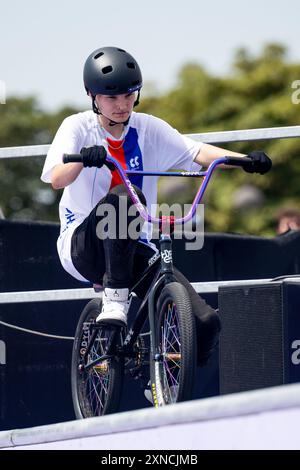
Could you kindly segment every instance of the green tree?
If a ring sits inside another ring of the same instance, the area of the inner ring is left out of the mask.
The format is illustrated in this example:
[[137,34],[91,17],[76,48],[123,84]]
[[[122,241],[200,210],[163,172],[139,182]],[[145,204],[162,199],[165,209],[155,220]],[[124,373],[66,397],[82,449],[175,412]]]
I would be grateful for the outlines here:
[[[61,192],[54,191],[39,180],[44,161],[43,157],[26,158],[0,159],[0,182],[1,188],[0,205],[6,218],[32,220],[58,220],[57,207]],[[48,144],[53,138],[59,124],[66,116],[75,112],[75,108],[64,108],[53,114],[45,113],[39,106],[35,97],[20,98],[10,97],[5,104],[0,106],[0,147],[23,146],[27,145]]]
[[[281,44],[267,44],[258,55],[253,57],[244,49],[238,50],[232,64],[232,70],[228,76],[219,78],[209,75],[199,64],[188,64],[182,68],[176,86],[155,105],[156,114],[166,119],[180,131],[188,133],[298,125],[300,121],[300,105],[292,104],[292,83],[300,77],[300,65],[288,62],[286,49]],[[256,142],[243,142],[221,146],[246,153],[256,149],[263,149],[272,156],[273,164],[272,172],[265,176],[247,174],[239,170],[225,172],[220,170],[208,190],[205,200],[205,215],[206,229],[216,231],[227,231],[269,235],[274,234],[274,216],[279,206],[291,204],[300,207],[299,191],[300,161],[300,139],[283,139],[279,140]],[[264,204],[257,206],[243,207],[234,199],[240,195],[237,189],[249,184],[253,185],[254,189],[259,190],[264,198]],[[195,182],[191,182],[186,202],[190,202],[195,190]],[[147,102],[147,111],[151,113],[151,107]]]

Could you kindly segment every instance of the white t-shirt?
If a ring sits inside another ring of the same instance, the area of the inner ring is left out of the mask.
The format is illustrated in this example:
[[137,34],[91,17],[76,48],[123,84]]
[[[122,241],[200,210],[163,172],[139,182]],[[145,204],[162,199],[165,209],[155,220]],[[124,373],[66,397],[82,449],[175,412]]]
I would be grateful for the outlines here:
[[[193,161],[203,144],[184,136],[164,121],[156,117],[146,114],[133,112],[121,140],[117,140],[103,129],[100,125],[96,114],[92,111],[85,111],[68,117],[63,121],[53,141],[46,158],[41,178],[45,183],[51,183],[51,174],[54,167],[62,162],[63,153],[78,154],[82,148],[97,145],[104,145],[109,154],[120,161],[122,166],[131,169],[146,171],[167,171],[171,168],[176,168],[188,171],[199,171],[200,167]],[[76,227],[81,224],[98,202],[107,194],[110,189],[121,182],[116,171],[112,173],[105,165],[102,169],[94,168],[84,168],[73,183],[64,188],[63,194],[59,206],[61,229],[57,244],[58,253],[62,264],[65,270],[78,280],[86,281],[73,265],[71,257],[71,237]],[[130,177],[131,182],[140,188],[145,195],[149,212],[155,205],[157,201],[157,176],[144,176],[136,175]],[[149,238],[149,231],[146,226],[146,233],[141,236]]]

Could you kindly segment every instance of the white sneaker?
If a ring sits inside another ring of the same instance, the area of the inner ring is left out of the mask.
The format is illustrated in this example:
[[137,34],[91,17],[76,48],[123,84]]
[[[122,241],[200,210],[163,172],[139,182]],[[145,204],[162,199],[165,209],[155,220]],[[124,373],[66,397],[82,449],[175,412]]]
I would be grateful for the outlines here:
[[111,288],[105,288],[103,292],[102,303],[102,308],[101,312],[96,319],[96,322],[104,322],[112,324],[123,325],[127,325],[127,315],[129,308],[131,299],[128,299],[129,292],[128,288],[117,289]]

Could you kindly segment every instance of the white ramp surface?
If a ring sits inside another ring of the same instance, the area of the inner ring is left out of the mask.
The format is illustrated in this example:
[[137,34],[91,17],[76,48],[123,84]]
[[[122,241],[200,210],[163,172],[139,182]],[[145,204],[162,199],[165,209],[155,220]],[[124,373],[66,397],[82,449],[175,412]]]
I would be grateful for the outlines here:
[[152,450],[179,449],[183,450],[224,449],[300,449],[300,441],[298,432],[300,419],[300,384],[294,384],[260,390],[198,400],[168,406],[158,409],[150,408],[107,416],[19,430],[4,431],[0,433],[0,449],[41,449],[67,449],[128,450]]

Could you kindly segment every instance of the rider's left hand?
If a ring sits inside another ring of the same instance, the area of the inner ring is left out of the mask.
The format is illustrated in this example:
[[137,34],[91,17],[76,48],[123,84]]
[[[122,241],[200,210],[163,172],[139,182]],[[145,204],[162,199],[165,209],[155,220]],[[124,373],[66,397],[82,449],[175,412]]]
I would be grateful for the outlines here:
[[262,151],[252,151],[254,152],[250,152],[247,156],[248,158],[252,159],[252,162],[246,163],[243,167],[246,172],[251,173],[255,173],[264,174],[268,172],[272,167],[272,161],[267,155],[267,154]]

